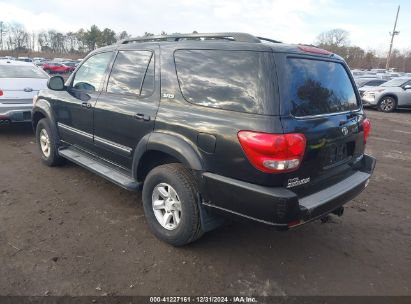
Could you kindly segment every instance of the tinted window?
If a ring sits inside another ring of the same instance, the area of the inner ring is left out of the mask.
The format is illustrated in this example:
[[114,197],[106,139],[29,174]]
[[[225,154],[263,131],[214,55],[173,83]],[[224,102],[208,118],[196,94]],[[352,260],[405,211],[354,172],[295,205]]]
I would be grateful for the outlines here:
[[381,85],[381,86],[386,87],[398,87],[404,85],[410,79],[400,78],[396,78],[389,81],[388,81]]
[[207,50],[180,50],[175,53],[176,67],[181,90],[184,97],[189,102],[205,106],[218,108],[235,111],[263,114],[272,114],[275,102],[273,101],[275,96],[274,83],[274,75],[275,71],[272,53],[264,52]]
[[386,81],[380,80],[375,80],[368,82],[367,85],[372,86],[377,86],[385,82]]
[[37,67],[38,66],[29,66],[7,65],[0,65],[0,78],[39,78],[44,79],[48,78],[48,75]]
[[287,59],[286,74],[286,84],[284,100],[291,104],[291,113],[295,116],[302,116],[334,113],[358,109],[358,102],[353,87],[346,71],[343,66],[339,63],[305,59],[293,59]]
[[[141,91],[143,80],[146,84],[145,75],[153,53],[149,51],[119,51],[114,64],[109,80],[106,92],[124,94],[135,94],[140,95],[140,89]],[[147,77],[147,83],[154,80]],[[149,93],[146,89],[142,95]],[[150,94],[152,91],[152,86],[151,89]]]
[[73,87],[76,89],[88,91],[94,91],[98,90],[102,81],[109,62],[112,55],[111,51],[94,55],[85,61],[81,66],[76,73],[73,83]]

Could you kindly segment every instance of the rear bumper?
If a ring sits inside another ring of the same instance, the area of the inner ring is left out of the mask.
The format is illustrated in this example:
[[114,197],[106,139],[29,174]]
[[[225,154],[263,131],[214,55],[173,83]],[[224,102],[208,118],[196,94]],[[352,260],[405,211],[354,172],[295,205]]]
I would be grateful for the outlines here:
[[31,103],[29,104],[0,104],[0,121],[19,122],[30,122],[31,120],[31,115],[32,105]]
[[365,154],[362,159],[357,163],[352,175],[324,189],[304,197],[300,197],[295,193],[288,189],[280,187],[267,187],[253,184],[233,179],[210,173],[203,173],[202,177],[203,183],[202,188],[203,204],[209,207],[274,226],[281,228],[285,228],[302,224],[319,218],[337,209],[358,195],[367,185],[368,181],[372,174],[377,160]]

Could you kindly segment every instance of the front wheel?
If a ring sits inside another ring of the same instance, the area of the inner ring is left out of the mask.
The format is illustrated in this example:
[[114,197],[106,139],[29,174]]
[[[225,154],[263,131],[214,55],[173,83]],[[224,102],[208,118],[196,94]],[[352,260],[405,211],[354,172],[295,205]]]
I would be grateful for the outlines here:
[[173,163],[159,166],[150,171],[144,183],[143,190],[143,203],[145,215],[151,231],[160,239],[174,246],[180,246],[185,245],[198,239],[203,233],[201,226],[200,213],[198,201],[198,189],[191,172],[180,164]]
[[390,96],[386,96],[382,98],[378,104],[378,110],[384,112],[388,113],[394,111],[396,107],[396,99]]
[[36,129],[36,139],[41,155],[42,160],[46,165],[51,166],[55,166],[60,164],[63,162],[63,158],[58,155],[57,146],[57,142],[55,134],[52,131],[50,125],[49,120],[43,117],[38,123]]

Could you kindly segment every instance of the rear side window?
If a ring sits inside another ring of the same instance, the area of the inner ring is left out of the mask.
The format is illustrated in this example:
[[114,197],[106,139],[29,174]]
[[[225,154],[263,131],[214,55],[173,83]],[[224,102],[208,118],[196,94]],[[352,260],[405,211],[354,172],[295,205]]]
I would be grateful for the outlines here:
[[152,93],[154,86],[154,59],[151,51],[119,51],[110,75],[107,87],[107,92],[119,94],[132,94],[139,95],[141,91],[143,96],[149,95]]
[[306,59],[288,58],[286,66],[286,85],[284,97],[284,101],[291,103],[291,113],[295,116],[305,116],[335,113],[358,109],[359,106],[354,89],[347,73],[342,64],[334,62]]
[[272,53],[266,52],[240,51],[205,50],[179,50],[175,52],[175,61],[178,78],[183,96],[189,102],[200,105],[234,111],[261,114],[273,114],[275,105],[274,98],[275,67]]

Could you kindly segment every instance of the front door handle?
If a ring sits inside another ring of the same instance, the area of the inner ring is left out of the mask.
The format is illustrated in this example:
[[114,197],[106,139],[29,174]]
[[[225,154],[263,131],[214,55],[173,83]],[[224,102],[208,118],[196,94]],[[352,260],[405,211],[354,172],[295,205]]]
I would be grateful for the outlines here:
[[82,107],[89,108],[91,108],[91,103],[87,102],[83,102],[82,105]]
[[136,115],[135,113],[135,118],[139,120],[150,121],[151,117],[148,115],[146,115],[142,113],[137,113]]

